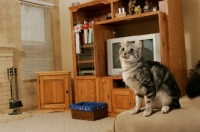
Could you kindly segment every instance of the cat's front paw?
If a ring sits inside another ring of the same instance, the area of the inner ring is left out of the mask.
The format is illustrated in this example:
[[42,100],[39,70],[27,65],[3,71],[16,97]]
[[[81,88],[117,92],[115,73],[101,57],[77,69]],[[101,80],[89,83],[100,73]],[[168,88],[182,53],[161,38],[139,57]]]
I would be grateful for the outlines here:
[[147,117],[151,115],[152,114],[152,110],[145,110],[143,113],[144,116]]
[[143,111],[147,108],[144,106],[140,108],[140,111]]
[[135,108],[131,109],[130,112],[129,110],[130,114],[135,114],[139,112],[139,110]]
[[169,112],[170,111],[170,107],[168,106],[163,106],[161,110],[163,114],[165,114]]

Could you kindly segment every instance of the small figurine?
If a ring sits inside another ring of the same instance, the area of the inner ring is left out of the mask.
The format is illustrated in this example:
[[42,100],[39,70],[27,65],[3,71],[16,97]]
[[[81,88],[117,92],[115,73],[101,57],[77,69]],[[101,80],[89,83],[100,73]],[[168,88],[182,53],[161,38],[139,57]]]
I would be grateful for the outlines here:
[[84,20],[84,24],[82,26],[83,31],[83,35],[82,40],[83,44],[88,44],[88,35],[89,23],[85,21]]
[[94,40],[93,34],[94,36],[93,31],[93,27],[94,21],[90,21],[89,26],[89,30],[88,39],[88,43],[91,44],[95,41]]
[[128,6],[129,8],[128,9],[129,15],[132,15],[133,13],[133,11],[135,7],[136,0],[129,0]]
[[138,6],[136,6],[134,10],[135,14],[140,14],[141,12],[141,8],[139,4]]
[[143,9],[143,12],[149,12],[150,10],[150,6],[149,1],[145,1],[145,5]]
[[150,2],[150,7],[149,9],[152,13],[154,6],[153,8],[152,2]]

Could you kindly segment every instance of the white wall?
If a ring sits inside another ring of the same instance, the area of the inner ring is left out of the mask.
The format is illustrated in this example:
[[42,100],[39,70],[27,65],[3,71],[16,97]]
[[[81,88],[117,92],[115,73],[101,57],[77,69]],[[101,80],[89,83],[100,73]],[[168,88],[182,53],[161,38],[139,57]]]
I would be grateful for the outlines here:
[[200,0],[182,0],[183,12],[184,25],[185,37],[186,54],[187,68],[188,69],[193,68],[197,62],[199,59],[200,61]]
[[[184,27],[185,33],[185,37],[186,53],[187,69],[193,68],[197,61],[200,60],[200,0],[182,0],[183,11]],[[71,37],[70,24],[70,15],[68,7],[74,2],[76,2],[73,0],[59,0],[60,10],[61,33],[62,56],[62,60],[63,64],[62,63],[63,70],[73,70],[72,55]],[[76,0],[81,3],[87,2],[90,0]]]

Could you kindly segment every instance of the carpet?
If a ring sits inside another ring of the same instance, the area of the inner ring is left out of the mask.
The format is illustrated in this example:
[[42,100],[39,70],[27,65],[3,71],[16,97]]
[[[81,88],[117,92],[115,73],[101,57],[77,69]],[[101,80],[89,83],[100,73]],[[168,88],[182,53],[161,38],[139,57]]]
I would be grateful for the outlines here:
[[[93,121],[81,120],[77,119],[73,119],[70,111],[63,112],[59,112],[41,113],[37,112],[37,110],[33,110],[35,111],[27,111],[32,114],[32,117],[21,120],[14,121],[0,124],[0,132],[105,132],[105,130],[112,130],[113,126],[113,122],[114,118],[108,117]],[[113,131],[108,131],[111,132]]]
[[27,112],[22,112],[21,114],[15,115],[11,115],[7,114],[12,112],[12,110],[11,110],[0,110],[0,118],[1,116],[0,120],[0,124],[3,123],[7,123],[7,122],[19,120],[27,118],[32,117],[32,114]]

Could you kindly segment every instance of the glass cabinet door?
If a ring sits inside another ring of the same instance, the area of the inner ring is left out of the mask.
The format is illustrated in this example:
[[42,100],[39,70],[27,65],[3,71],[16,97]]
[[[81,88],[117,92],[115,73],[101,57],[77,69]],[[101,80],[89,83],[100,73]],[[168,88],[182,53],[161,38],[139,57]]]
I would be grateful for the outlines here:
[[95,74],[94,59],[94,53],[93,44],[85,44],[81,46],[81,53],[76,55],[77,67],[77,76],[94,76]]

